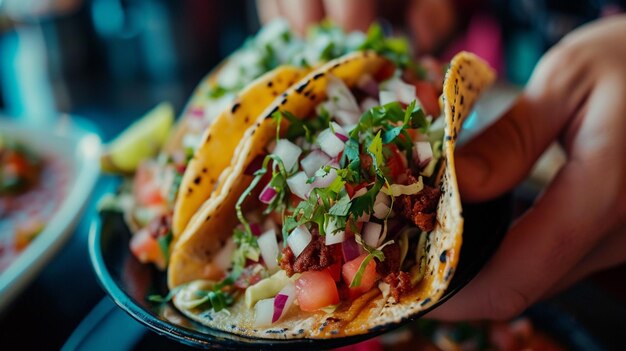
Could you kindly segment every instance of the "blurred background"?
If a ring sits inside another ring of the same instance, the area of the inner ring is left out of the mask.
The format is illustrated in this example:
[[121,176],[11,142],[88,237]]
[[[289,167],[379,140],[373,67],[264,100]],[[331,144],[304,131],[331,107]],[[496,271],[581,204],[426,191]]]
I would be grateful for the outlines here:
[[[220,1],[210,0],[0,0],[0,108],[6,115],[35,121],[55,118],[59,112],[83,116],[94,121],[101,129],[105,140],[160,101],[169,100],[180,110],[195,85],[221,59],[241,45],[247,36],[259,29],[255,0]],[[620,12],[625,8],[623,0],[556,1],[552,0],[427,0],[402,1],[394,0],[379,4],[379,13],[385,23],[411,36],[420,54],[432,54],[445,59],[460,49],[469,49],[482,56],[498,69],[501,79],[520,85],[524,84],[542,53],[575,27],[597,18]],[[406,27],[406,18],[412,18],[417,25]]]

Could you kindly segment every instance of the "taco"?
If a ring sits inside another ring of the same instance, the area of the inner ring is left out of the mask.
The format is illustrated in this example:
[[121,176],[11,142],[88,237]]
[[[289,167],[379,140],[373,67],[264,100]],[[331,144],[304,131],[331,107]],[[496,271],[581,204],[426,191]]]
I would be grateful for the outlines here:
[[276,21],[263,28],[258,34],[223,62],[199,84],[158,157],[141,162],[131,183],[122,194],[126,220],[134,235],[131,241],[131,250],[140,261],[153,263],[162,268],[166,266],[172,241],[176,241],[197,209],[212,196],[214,190],[222,177],[245,130],[253,124],[257,116],[279,95],[304,75],[308,70],[335,57],[375,44],[379,50],[401,55],[406,48],[396,43],[393,49],[387,47],[394,40],[386,40],[378,28],[368,36],[358,32],[345,34],[337,27],[329,25],[314,27],[306,40],[293,36],[285,21]]
[[[230,111],[223,111],[223,115],[204,132],[186,169],[181,181],[173,214],[172,231],[175,238],[180,235],[197,209],[209,198],[219,181],[219,177],[230,162],[232,153],[242,138],[244,132],[269,103],[296,81],[296,75],[291,68],[289,74],[267,74],[266,79],[254,83],[246,89],[255,91],[245,100],[228,98]],[[307,38],[302,40],[292,35],[285,21],[273,22],[258,35],[254,53],[248,52],[250,44],[244,46],[243,53],[234,54],[238,61],[271,64],[285,64],[305,68],[316,67],[332,59],[348,53],[373,47],[379,52],[400,60],[409,53],[405,40],[394,38],[385,38],[379,26],[373,25],[367,36],[360,32],[345,33],[338,27],[328,23],[312,27]],[[229,91],[229,82],[214,82],[210,80],[206,85],[214,87],[200,90],[199,96],[206,95],[206,90]],[[239,66],[235,68],[228,64],[221,71],[221,77],[235,77],[243,67]],[[234,86],[238,89],[243,89],[245,80]],[[259,48],[265,56],[259,57],[257,52]],[[288,69],[284,66],[275,71]]]
[[482,60],[469,53],[459,53],[451,62],[446,74],[441,97],[442,115],[426,107],[438,104],[424,101],[428,95],[418,90],[425,82],[414,81],[414,75],[395,70],[394,64],[382,56],[366,51],[341,57],[312,72],[275,100],[246,132],[228,169],[229,175],[218,187],[214,196],[197,211],[174,248],[168,270],[168,284],[174,295],[173,304],[189,317],[213,328],[242,335],[273,339],[298,338],[329,338],[360,334],[378,326],[399,321],[431,306],[441,297],[454,273],[462,242],[463,218],[454,165],[454,146],[462,123],[480,94],[494,80],[494,73]]

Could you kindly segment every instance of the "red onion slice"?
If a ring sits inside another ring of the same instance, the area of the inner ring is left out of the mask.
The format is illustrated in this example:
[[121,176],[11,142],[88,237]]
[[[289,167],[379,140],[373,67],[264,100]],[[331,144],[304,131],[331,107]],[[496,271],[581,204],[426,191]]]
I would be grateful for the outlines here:
[[276,322],[289,310],[293,303],[295,299],[295,287],[293,283],[289,282],[276,296],[274,299],[274,310],[272,319],[272,323]]
[[[343,142],[345,142],[349,139],[348,134],[344,128],[338,124],[334,122],[331,122],[335,135]],[[350,123],[346,125],[351,125],[354,123]]]
[[252,234],[256,236],[260,236],[262,232],[262,229],[260,224],[258,223],[251,223],[250,226]]
[[361,255],[359,244],[356,241],[354,237],[350,237],[343,241],[342,246],[342,251],[343,257],[345,262],[348,262]]
[[259,194],[259,199],[262,203],[266,204],[270,204],[274,199],[277,194],[276,190],[268,183],[264,189],[262,190],[260,196]]

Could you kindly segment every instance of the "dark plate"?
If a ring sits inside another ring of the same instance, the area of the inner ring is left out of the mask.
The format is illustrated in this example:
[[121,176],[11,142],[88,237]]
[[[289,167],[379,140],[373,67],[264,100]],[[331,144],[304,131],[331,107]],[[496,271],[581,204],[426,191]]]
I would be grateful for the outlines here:
[[157,333],[171,338],[188,345],[211,349],[231,350],[254,349],[290,350],[325,349],[358,342],[397,328],[420,317],[452,296],[471,280],[494,252],[507,229],[512,217],[513,202],[510,194],[489,202],[464,206],[465,225],[463,246],[459,265],[454,277],[441,300],[430,308],[398,323],[390,323],[363,335],[324,340],[308,339],[275,340],[245,337],[209,328],[193,321],[181,314],[170,305],[154,306],[145,299],[150,294],[166,294],[165,274],[149,266],[140,264],[132,255],[129,250],[130,233],[120,213],[104,212],[92,222],[89,240],[90,256],[97,276],[101,284],[116,304],[138,321]]

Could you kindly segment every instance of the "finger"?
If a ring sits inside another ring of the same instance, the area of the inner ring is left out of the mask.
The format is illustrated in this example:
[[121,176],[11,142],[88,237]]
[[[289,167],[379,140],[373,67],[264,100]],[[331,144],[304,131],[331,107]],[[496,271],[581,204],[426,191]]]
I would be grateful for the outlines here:
[[570,160],[531,209],[513,225],[495,254],[478,276],[448,302],[433,312],[431,317],[450,320],[483,318],[502,319],[513,317],[546,293],[599,242],[602,236],[623,220],[624,209],[623,198],[624,190],[623,171],[615,170],[607,171],[607,165],[614,163],[623,156],[624,146],[617,137],[625,127],[621,117],[626,107],[619,95],[623,89],[617,89],[611,81],[606,79],[595,88],[585,110],[589,112],[580,126],[591,130],[594,123],[602,125],[602,121],[617,121],[611,128],[605,124],[605,137],[616,142],[597,149],[594,153],[588,153],[582,145],[572,145]]
[[584,74],[584,66],[576,61],[564,72],[561,67],[570,50],[555,50],[557,54],[547,55],[537,67],[525,91],[515,104],[494,124],[458,151],[456,159],[459,186],[464,201],[482,201],[496,197],[511,189],[526,177],[537,159],[575,116],[576,112],[592,87],[594,82]]
[[626,248],[626,224],[621,229],[617,230],[614,234],[602,241],[602,244],[595,248],[586,256],[555,285],[542,297],[546,298],[552,296],[568,288],[577,282],[596,272],[611,268],[626,262],[626,256],[623,249]]
[[257,11],[261,24],[266,24],[271,21],[280,17],[280,9],[279,5],[278,0],[256,0],[256,5]]
[[[553,213],[554,209],[561,205],[561,201],[584,201],[588,199],[578,199],[570,189],[581,185],[583,180],[577,175],[579,166],[575,164],[568,164],[559,174],[553,184],[535,206],[514,224],[490,261],[475,279],[449,301],[431,313],[430,317],[447,320],[478,319],[506,319],[518,314],[524,308],[533,302],[550,287],[551,283],[566,273],[567,268],[575,263],[583,256],[586,245],[590,245],[591,236],[585,236],[587,227],[575,225],[577,217],[586,217],[575,206]],[[564,224],[568,225],[559,226],[555,223]]]
[[320,21],[324,18],[324,9],[321,0],[279,0],[280,14],[287,19],[294,30],[301,35],[305,35],[309,26]]
[[344,30],[348,31],[359,30],[365,32],[376,17],[377,8],[375,0],[324,0],[324,5],[326,13],[328,19],[341,26]]

